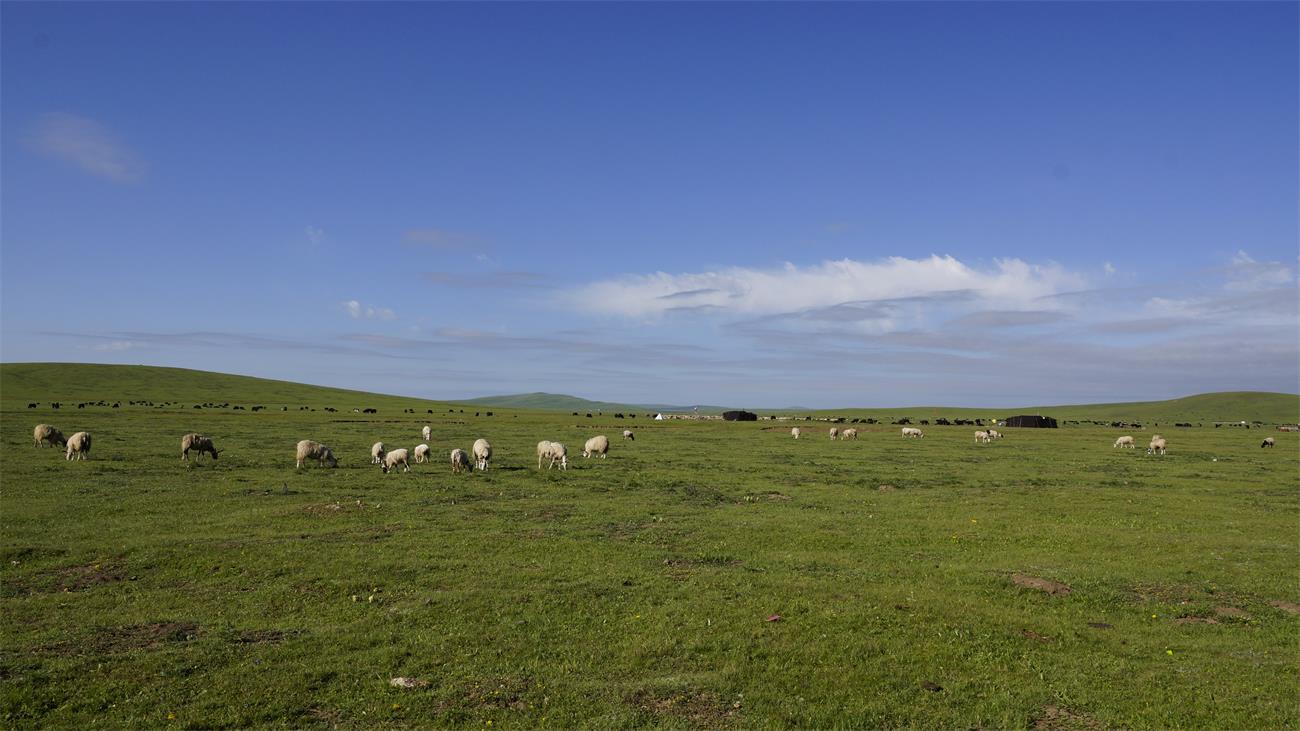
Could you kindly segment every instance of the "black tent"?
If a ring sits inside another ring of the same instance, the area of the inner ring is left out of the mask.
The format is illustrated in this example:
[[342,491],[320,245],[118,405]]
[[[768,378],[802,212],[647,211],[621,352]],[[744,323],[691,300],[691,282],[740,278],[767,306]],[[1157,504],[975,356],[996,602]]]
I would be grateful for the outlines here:
[[727,411],[722,414],[723,419],[729,421],[757,421],[758,418],[756,414],[745,411]]
[[1007,428],[1008,427],[1058,428],[1057,422],[1054,418],[1037,415],[1020,415],[1007,418],[1006,423]]

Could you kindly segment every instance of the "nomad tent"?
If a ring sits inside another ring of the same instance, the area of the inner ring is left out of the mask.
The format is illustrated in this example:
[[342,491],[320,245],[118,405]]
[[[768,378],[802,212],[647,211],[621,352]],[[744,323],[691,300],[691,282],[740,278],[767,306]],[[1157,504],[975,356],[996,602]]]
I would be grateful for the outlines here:
[[1057,428],[1058,424],[1054,418],[1037,415],[1020,415],[1006,418],[1006,427],[1013,427]]
[[722,419],[729,421],[757,421],[758,418],[756,414],[745,411],[727,411],[722,414]]

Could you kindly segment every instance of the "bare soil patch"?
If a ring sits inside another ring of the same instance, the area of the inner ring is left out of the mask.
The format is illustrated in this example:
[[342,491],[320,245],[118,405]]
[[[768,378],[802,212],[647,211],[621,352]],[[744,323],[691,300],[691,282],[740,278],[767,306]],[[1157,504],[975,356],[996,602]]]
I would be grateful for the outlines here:
[[1269,605],[1287,612],[1291,614],[1300,614],[1300,604],[1281,600],[1269,601]]
[[1252,619],[1252,615],[1248,612],[1239,608],[1228,606],[1221,606],[1214,609],[1215,614],[1221,618],[1248,620]]
[[1106,728],[1101,722],[1089,714],[1065,708],[1050,705],[1045,707],[1039,715],[1031,721],[1031,728],[1037,731],[1101,731]]
[[624,702],[657,717],[676,717],[685,719],[702,728],[715,728],[729,725],[740,715],[742,708],[742,701],[738,699],[729,703],[713,691],[703,690],[685,690],[673,692],[656,692],[641,690],[627,697]]
[[168,645],[192,641],[202,633],[197,623],[185,621],[168,621],[103,629],[86,641],[65,641],[40,649],[43,654],[66,656],[88,656],[125,653],[141,650],[158,650]]
[[466,681],[458,691],[458,702],[444,702],[442,710],[448,710],[452,707],[467,708],[489,708],[521,710],[528,706],[525,696],[534,684],[532,678],[524,677],[503,676],[475,681]]
[[1052,637],[1045,636],[1028,629],[1021,629],[1021,635],[1029,639],[1032,639],[1040,642],[1047,643],[1053,642]]
[[1027,588],[1045,592],[1051,595],[1058,596],[1062,596],[1069,595],[1072,591],[1070,587],[1062,583],[1043,578],[1035,577],[1019,573],[1014,573],[1011,578],[1014,584],[1023,588]]

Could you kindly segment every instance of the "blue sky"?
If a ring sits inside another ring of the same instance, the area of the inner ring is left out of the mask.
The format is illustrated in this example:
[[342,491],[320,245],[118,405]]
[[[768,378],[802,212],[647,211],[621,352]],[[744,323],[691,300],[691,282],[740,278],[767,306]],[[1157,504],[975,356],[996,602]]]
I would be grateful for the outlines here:
[[1300,389],[1300,308],[1296,276],[1300,219],[1300,19],[1296,3],[314,4],[5,3],[0,9],[0,327],[0,359],[174,365],[445,399],[540,389],[614,401],[818,406],[936,404],[996,406],[1165,398],[1205,391]]

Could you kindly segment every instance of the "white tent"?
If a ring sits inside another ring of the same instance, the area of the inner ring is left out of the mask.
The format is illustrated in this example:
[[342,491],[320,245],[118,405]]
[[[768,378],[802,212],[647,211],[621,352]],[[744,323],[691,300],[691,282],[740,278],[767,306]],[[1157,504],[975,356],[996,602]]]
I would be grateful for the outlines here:
[[657,413],[655,417],[653,418],[656,420],[664,420],[662,413]]

